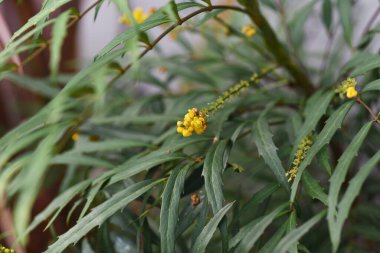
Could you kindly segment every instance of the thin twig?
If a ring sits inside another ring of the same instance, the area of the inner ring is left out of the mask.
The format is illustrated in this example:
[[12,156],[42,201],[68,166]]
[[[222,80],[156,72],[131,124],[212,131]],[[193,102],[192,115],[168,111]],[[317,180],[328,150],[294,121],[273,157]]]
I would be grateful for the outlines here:
[[380,4],[374,13],[369,20],[365,27],[363,31],[362,37],[369,31],[372,25],[373,24],[380,13]]
[[356,97],[355,101],[363,106],[364,106],[364,107],[370,114],[373,119],[373,121],[379,124],[380,124],[380,122],[377,116],[367,104],[363,101],[362,101],[360,97]]

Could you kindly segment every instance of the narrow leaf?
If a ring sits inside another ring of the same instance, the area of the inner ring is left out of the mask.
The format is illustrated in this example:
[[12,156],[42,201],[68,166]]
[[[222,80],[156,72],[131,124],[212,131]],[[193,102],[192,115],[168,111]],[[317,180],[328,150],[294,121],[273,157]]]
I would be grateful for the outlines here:
[[351,46],[352,34],[352,26],[351,19],[352,21],[351,10],[352,6],[351,1],[347,0],[338,0],[337,4],[341,22],[343,29],[343,31],[344,37],[348,45]]
[[272,135],[270,131],[269,125],[264,117],[260,117],[254,125],[253,132],[253,137],[259,152],[259,153],[263,158],[266,163],[270,168],[275,176],[277,180],[285,189],[289,190],[289,185],[286,177],[285,176],[285,170],[282,165],[281,161],[278,156],[277,152],[277,148],[274,143],[272,139]]
[[294,243],[295,243],[305,234],[316,224],[322,219],[326,212],[324,211],[323,211],[319,213],[302,225],[295,229],[289,233],[282,239],[274,250],[273,252],[280,253],[286,253]]
[[339,238],[338,229],[336,225],[336,211],[339,193],[348,171],[350,165],[352,161],[357,154],[359,149],[362,145],[372,125],[372,122],[368,122],[370,123],[365,124],[361,129],[355,136],[344,152],[339,159],[338,163],[330,180],[330,186],[328,198],[328,212],[327,217],[329,229],[333,247],[336,251],[339,243]]
[[218,225],[222,219],[232,206],[234,202],[228,204],[218,211],[215,215],[207,224],[197,238],[192,248],[192,249],[191,253],[204,253],[208,244],[212,237]]

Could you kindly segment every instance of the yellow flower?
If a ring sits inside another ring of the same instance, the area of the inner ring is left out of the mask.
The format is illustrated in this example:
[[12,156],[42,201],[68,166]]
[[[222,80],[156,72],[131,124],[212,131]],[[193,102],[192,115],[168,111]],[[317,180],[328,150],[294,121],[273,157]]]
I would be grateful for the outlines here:
[[356,80],[353,78],[347,78],[347,79],[343,81],[340,85],[336,87],[335,92],[339,94],[340,98],[342,98],[343,100],[344,96],[345,96],[350,99],[355,98],[358,94],[358,93],[355,87],[357,84]]
[[77,141],[78,140],[80,135],[78,134],[80,133],[76,132],[72,135],[72,140],[75,141]]
[[204,112],[199,112],[197,108],[193,108],[188,110],[188,113],[184,116],[184,120],[182,121],[177,121],[177,132],[182,134],[184,137],[188,137],[192,135],[194,131],[197,134],[201,134],[205,131],[207,126],[207,122],[205,118],[206,116]]
[[[144,11],[141,7],[138,7],[134,9],[132,15],[137,24],[141,24],[144,21],[149,17]],[[131,22],[126,14],[125,14],[119,18],[119,22],[125,25],[131,26]]]
[[242,33],[248,37],[251,37],[255,35],[256,33],[256,29],[251,25],[244,25],[241,30]]
[[285,176],[288,177],[288,182],[292,181],[296,176],[298,171],[298,169],[301,163],[306,156],[307,151],[309,150],[313,142],[310,136],[306,136],[300,143],[298,146],[298,148],[294,156],[295,157],[292,163],[293,165],[291,169],[289,169],[289,171],[285,173]]
[[0,253],[15,253],[15,250],[11,249],[9,249],[1,245],[0,246]]
[[355,88],[356,87],[350,87],[346,90],[346,94],[347,98],[351,99],[352,98],[356,97],[358,94],[358,93]]

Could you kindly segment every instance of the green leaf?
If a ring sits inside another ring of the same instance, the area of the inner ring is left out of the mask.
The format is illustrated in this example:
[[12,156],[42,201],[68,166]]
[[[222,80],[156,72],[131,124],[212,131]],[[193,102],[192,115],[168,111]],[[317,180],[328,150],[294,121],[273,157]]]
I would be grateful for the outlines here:
[[[82,191],[83,191],[89,186],[90,186],[92,180],[88,179],[81,182],[71,187],[55,198],[49,204],[44,210],[34,217],[33,221],[32,222],[29,226],[25,234],[29,233],[33,230],[39,225],[43,222],[47,220],[56,210],[58,210],[57,214],[54,216],[57,217],[61,210],[77,195]],[[54,217],[50,222],[51,223],[54,221]]]
[[380,159],[380,150],[375,155],[362,166],[357,174],[350,180],[349,185],[341,201],[338,206],[338,212],[335,226],[334,230],[334,234],[330,234],[336,238],[337,238],[336,249],[338,247],[340,239],[341,231],[343,227],[344,223],[347,218],[353,202],[358,195],[362,186],[364,182],[371,172],[374,167],[379,163]]
[[165,187],[164,191],[162,195],[162,202],[160,214],[160,225],[159,229],[161,236],[161,253],[168,253],[175,252],[175,240],[176,238],[175,233],[178,221],[178,217],[179,203],[183,189],[186,176],[188,172],[191,167],[191,164],[183,165],[179,164],[172,172]]
[[376,79],[378,80],[375,80],[365,85],[365,86],[362,91],[362,92],[373,91],[379,91],[380,89],[380,79]]
[[214,216],[207,224],[196,239],[194,244],[193,244],[191,253],[204,253],[208,244],[212,237],[218,225],[222,219],[232,206],[234,202],[228,204],[218,211]]
[[339,229],[336,224],[337,220],[337,215],[336,211],[339,194],[342,185],[344,181],[348,171],[350,165],[352,161],[357,154],[359,149],[362,145],[372,125],[372,122],[368,122],[370,123],[365,124],[361,129],[355,136],[344,152],[339,159],[338,163],[330,180],[330,186],[328,198],[328,212],[327,217],[331,240],[332,241],[333,249],[337,250],[339,243]]
[[8,79],[12,81],[14,83],[20,86],[38,94],[44,96],[51,98],[55,97],[59,92],[59,89],[51,86],[45,81],[41,79],[37,79],[33,78],[23,75],[17,75],[11,72],[8,72],[1,75],[0,79]]
[[84,236],[89,233],[92,229],[101,225],[110,217],[118,211],[124,208],[131,202],[154,187],[156,185],[162,182],[164,180],[159,180],[154,182],[148,181],[144,181],[135,184],[117,193],[101,204],[93,209],[90,213],[80,220],[79,219],[78,223],[71,228],[65,233],[59,236],[57,241],[52,244],[44,253],[59,253],[64,251],[70,244],[74,244],[80,240]]
[[[14,215],[15,221],[15,226],[17,235],[23,235],[27,228],[31,214],[31,210],[34,202],[40,189],[45,172],[48,167],[52,154],[53,148],[60,135],[60,131],[55,130],[51,133],[41,141],[36,150],[32,156],[29,166],[22,171],[22,188],[16,202]],[[27,239],[24,237],[19,239],[23,242]]]
[[63,44],[65,38],[67,34],[67,30],[66,25],[69,20],[70,16],[70,11],[67,11],[58,16],[53,26],[52,31],[52,40],[50,48],[50,69],[53,80],[56,80],[59,68],[59,65],[61,57],[61,53],[60,51]]
[[378,57],[379,56],[366,51],[363,52],[359,52],[354,55],[342,68],[340,71],[341,76],[343,74],[344,74],[350,70],[361,66],[368,61],[376,60]]
[[318,151],[317,158],[319,162],[329,175],[331,176],[332,170],[330,163],[328,146],[324,146],[319,152]]
[[330,31],[333,15],[333,9],[332,5],[331,0],[323,0],[322,10],[323,20],[325,26],[327,31]]
[[352,42],[351,43],[352,37],[352,22],[351,24],[352,15],[351,10],[352,6],[351,1],[347,0],[338,0],[337,3],[339,13],[341,22],[343,29],[343,34],[346,41],[349,46],[351,46]]
[[321,149],[327,144],[328,144],[331,139],[335,133],[341,126],[346,115],[350,109],[353,104],[353,101],[349,101],[344,104],[339,108],[330,116],[321,132],[315,139],[315,143],[311,147],[308,152],[305,158],[298,169],[297,175],[292,185],[291,190],[291,199],[290,197],[291,202],[295,202],[294,201],[300,180],[301,180],[302,174],[306,167],[311,163],[313,158],[319,151]]
[[294,244],[316,224],[322,219],[326,212],[327,211],[322,211],[316,215],[305,223],[292,231],[285,236],[279,243],[273,252],[280,253],[286,253],[291,247]]
[[204,176],[206,193],[207,193],[207,197],[211,205],[214,214],[218,212],[222,208],[224,199],[223,194],[223,188],[222,175],[225,168],[225,154],[227,146],[227,140],[222,140],[213,145],[209,150],[206,155],[202,175]]
[[81,152],[87,153],[105,151],[115,151],[122,150],[128,148],[145,147],[149,147],[149,144],[139,141],[123,139],[109,139],[111,140],[107,140],[98,142],[89,142],[77,143],[75,147],[75,148],[68,152],[74,153]]
[[304,37],[304,26],[307,19],[308,19],[312,12],[315,4],[317,1],[315,0],[310,2],[310,3],[303,7],[295,13],[293,19],[289,22],[289,27],[291,27],[290,31],[292,36],[292,42],[296,45],[302,45]]
[[286,177],[285,176],[285,171],[279,158],[277,154],[277,148],[274,143],[272,139],[272,135],[269,129],[270,129],[266,119],[263,117],[259,117],[259,118],[253,127],[253,137],[257,147],[260,155],[264,158],[265,163],[269,166],[275,176],[277,180],[285,189],[289,190],[289,185]]
[[[297,224],[297,219],[296,210],[293,210],[290,214],[289,219],[287,221],[286,234],[288,234],[294,230],[296,228]],[[298,240],[291,245],[289,249],[289,253],[298,253],[297,244],[298,246]]]
[[237,253],[249,252],[259,238],[264,232],[265,230],[280,213],[282,211],[287,207],[288,207],[288,203],[281,205],[265,216],[255,220],[246,225],[247,226],[242,227],[238,234],[233,238],[231,240],[230,247],[235,247],[237,244],[237,248],[233,251]]
[[108,168],[110,169],[116,166],[113,165],[113,164],[107,161],[100,158],[95,157],[71,152],[66,152],[62,154],[54,156],[49,163],[53,164],[57,164],[76,165],[80,165],[98,167]]
[[308,171],[304,171],[302,179],[303,186],[305,187],[305,190],[312,199],[317,199],[327,206],[327,200],[328,196],[327,195],[319,184],[317,180],[312,177]]
[[354,70],[351,74],[351,76],[355,77],[361,75],[362,75],[371,70],[376,69],[380,67],[380,56],[377,55],[377,57],[375,57],[368,59],[360,65],[354,69]]
[[275,252],[273,251],[276,246],[279,242],[283,236],[285,234],[288,223],[289,222],[285,222],[275,233],[264,245],[258,252],[259,253],[271,253]]

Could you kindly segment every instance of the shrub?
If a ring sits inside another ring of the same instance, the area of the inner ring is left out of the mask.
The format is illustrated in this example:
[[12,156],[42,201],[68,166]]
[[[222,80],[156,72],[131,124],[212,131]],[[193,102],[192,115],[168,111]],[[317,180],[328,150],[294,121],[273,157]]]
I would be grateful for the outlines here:
[[[82,13],[74,8],[66,9],[68,0],[45,0],[40,11],[15,32],[0,54],[1,78],[31,90],[45,99],[46,103],[35,114],[0,138],[0,196],[11,212],[14,233],[18,239],[13,246],[21,248],[34,243],[27,238],[42,224],[47,230],[39,235],[49,241],[49,247],[44,252],[362,252],[375,252],[380,248],[378,166],[380,155],[379,119],[377,112],[380,86],[379,75],[380,58],[376,51],[378,26],[373,26],[379,11],[375,11],[362,32],[353,21],[353,13],[359,13],[356,2],[345,0],[304,1],[289,6],[285,1],[257,0],[242,0],[228,4],[220,4],[209,0],[184,2],[172,1],[150,13],[142,8],[131,9],[127,1],[117,0],[109,1],[118,7],[124,29],[104,47],[86,67],[68,75],[60,70],[62,45],[69,35],[68,29],[94,10],[98,12],[107,1],[97,1]],[[44,78],[29,76],[20,70],[45,49],[50,51],[49,76]],[[318,32],[327,36],[325,48],[316,53],[308,46],[311,38],[304,34],[309,20],[319,14]],[[58,193],[37,216],[31,211],[37,199],[51,189]],[[41,41],[41,32],[51,28],[51,40]],[[58,220],[67,220],[68,230],[56,229]],[[267,22],[270,15],[280,19],[279,25]],[[59,8],[63,11],[58,15],[50,15]],[[160,44],[167,37],[173,41]],[[359,39],[353,39],[353,34],[360,34]],[[181,49],[170,52],[176,46]]]

